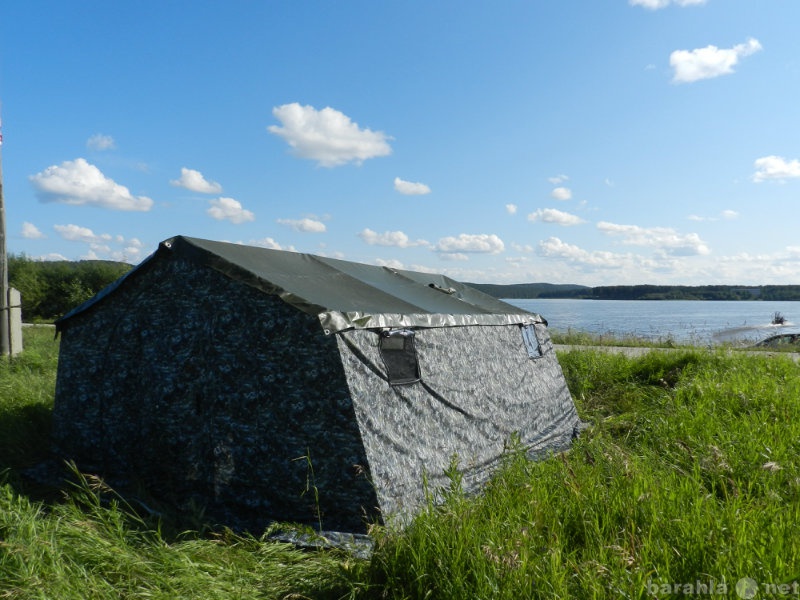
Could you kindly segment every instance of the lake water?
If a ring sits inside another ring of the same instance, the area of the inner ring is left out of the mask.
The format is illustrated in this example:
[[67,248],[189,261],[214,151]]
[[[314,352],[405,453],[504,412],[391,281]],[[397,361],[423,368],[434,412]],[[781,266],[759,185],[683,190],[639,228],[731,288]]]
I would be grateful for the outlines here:
[[[508,303],[543,316],[548,322],[551,329],[559,332],[580,331],[595,334],[612,334],[618,337],[631,336],[655,340],[671,338],[677,342],[704,345],[724,342],[733,343],[753,343],[774,335],[785,333],[800,333],[800,302],[740,301],[640,301],[608,300],[544,299],[505,299]],[[777,311],[787,319],[783,326],[772,325],[771,321]]]

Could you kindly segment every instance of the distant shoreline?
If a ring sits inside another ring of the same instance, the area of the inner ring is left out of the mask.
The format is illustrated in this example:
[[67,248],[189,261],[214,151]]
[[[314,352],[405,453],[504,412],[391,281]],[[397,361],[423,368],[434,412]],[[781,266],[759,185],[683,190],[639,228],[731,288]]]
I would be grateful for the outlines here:
[[714,285],[698,286],[639,285],[607,286],[591,287],[572,284],[529,283],[525,284],[491,284],[469,283],[468,285],[497,298],[518,299],[578,299],[601,300],[688,300],[713,301],[800,301],[800,285],[775,285],[753,286]]

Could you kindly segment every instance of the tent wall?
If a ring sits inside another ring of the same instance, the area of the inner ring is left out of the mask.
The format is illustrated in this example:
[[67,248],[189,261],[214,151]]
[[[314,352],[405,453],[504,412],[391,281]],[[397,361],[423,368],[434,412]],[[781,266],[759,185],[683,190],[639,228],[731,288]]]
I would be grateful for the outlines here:
[[425,472],[431,489],[448,485],[445,473],[453,456],[457,456],[467,490],[473,490],[488,479],[491,469],[496,466],[508,443],[516,434],[531,454],[562,450],[568,447],[580,422],[544,325],[535,325],[535,332],[542,354],[540,358],[530,359],[519,325],[503,326],[473,326],[415,330],[415,343],[421,378],[421,382],[394,386],[388,384],[386,367],[379,350],[379,333],[367,329],[339,333],[337,337],[381,508],[384,512],[402,516],[413,513],[424,499],[423,476]]
[[[292,308],[279,299],[181,258],[156,259],[115,293],[63,324],[53,428],[58,448],[84,468],[142,485],[158,498],[182,504],[192,500],[208,507],[208,513],[230,525],[257,529],[272,519],[316,524],[319,507],[325,528],[352,531],[364,530],[363,516],[372,514],[377,502],[335,340],[322,335],[318,319]],[[323,490],[317,506],[311,485]]]

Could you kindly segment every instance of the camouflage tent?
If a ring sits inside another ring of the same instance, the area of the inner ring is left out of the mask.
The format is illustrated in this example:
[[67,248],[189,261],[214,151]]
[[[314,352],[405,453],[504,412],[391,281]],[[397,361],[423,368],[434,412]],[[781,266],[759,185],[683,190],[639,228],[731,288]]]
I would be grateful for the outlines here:
[[54,434],[58,453],[113,481],[135,484],[174,506],[203,505],[211,517],[231,526],[259,530],[274,520],[320,525],[324,530],[364,532],[368,523],[412,515],[424,500],[424,480],[432,489],[447,484],[447,470],[456,455],[467,489],[474,490],[487,479],[513,436],[534,453],[567,448],[580,423],[542,319],[443,276],[371,266],[321,257],[178,236],[162,243],[156,252],[128,274],[56,322],[62,337],[54,413]]

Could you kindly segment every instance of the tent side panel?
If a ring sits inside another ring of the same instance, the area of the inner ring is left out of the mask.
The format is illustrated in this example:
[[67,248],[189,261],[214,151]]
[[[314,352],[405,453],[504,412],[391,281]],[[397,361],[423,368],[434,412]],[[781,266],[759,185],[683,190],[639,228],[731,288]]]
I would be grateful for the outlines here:
[[322,335],[317,320],[260,291],[184,259],[163,259],[104,302],[64,323],[54,416],[55,439],[59,449],[87,469],[99,471],[114,481],[143,484],[155,498],[183,506],[192,501],[207,506],[207,513],[228,525],[257,530],[273,520],[318,524],[332,530],[363,531],[363,515],[372,513],[377,503],[369,478],[369,470],[335,341]]
[[580,421],[544,325],[535,325],[544,355],[531,360],[524,344],[519,326],[459,327],[416,330],[415,339],[421,382],[390,387],[378,346],[378,333],[367,330],[348,331],[337,336],[381,507],[384,512],[400,515],[412,514],[424,500],[423,475],[427,477],[431,490],[448,485],[445,473],[454,454],[464,474],[464,486],[470,492],[489,479],[512,438],[517,437],[530,452],[537,455],[568,448]]

